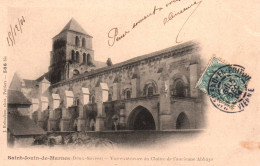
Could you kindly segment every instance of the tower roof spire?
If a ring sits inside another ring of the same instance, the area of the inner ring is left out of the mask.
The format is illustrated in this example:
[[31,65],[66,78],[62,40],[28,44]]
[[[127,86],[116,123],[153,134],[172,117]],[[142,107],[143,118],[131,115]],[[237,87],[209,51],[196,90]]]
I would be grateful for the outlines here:
[[60,33],[64,31],[71,31],[78,32],[84,34],[88,36],[90,36],[79,24],[74,18],[71,18],[71,19],[65,26]]

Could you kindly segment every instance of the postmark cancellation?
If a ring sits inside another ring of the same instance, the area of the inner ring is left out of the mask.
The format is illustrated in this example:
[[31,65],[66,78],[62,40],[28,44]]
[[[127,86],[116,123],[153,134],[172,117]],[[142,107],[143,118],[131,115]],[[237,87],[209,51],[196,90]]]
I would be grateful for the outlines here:
[[210,96],[210,100],[215,107],[224,112],[232,113],[236,112],[240,112],[244,110],[244,106],[246,106],[249,101],[248,96],[249,98],[254,90],[247,87],[249,82],[252,77],[245,73],[245,68],[239,65],[226,63],[218,58],[213,57],[210,61],[207,67],[195,87],[199,89]]

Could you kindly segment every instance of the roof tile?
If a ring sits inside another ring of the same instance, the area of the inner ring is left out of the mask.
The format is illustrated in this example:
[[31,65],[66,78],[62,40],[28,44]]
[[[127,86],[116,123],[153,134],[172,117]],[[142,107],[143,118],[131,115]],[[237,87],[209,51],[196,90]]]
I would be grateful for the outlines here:
[[8,116],[8,128],[11,133],[16,136],[21,135],[19,136],[32,135],[41,135],[46,134],[46,132],[36,124],[35,124],[33,120],[26,116],[21,116],[17,114],[11,113],[9,113]]
[[14,90],[8,90],[8,104],[14,104],[27,105],[31,105],[32,103],[26,98],[22,92]]
[[62,30],[61,32],[66,31],[72,31],[77,32],[90,36],[79,24],[73,17],[65,26]]

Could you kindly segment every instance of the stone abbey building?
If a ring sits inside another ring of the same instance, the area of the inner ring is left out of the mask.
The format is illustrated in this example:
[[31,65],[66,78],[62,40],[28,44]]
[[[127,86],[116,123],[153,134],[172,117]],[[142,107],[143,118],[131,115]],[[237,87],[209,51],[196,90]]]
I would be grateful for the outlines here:
[[195,87],[201,73],[201,69],[199,57],[199,46],[194,42],[189,42],[185,43],[131,59],[114,65],[106,63],[95,61],[94,52],[92,45],[92,37],[72,18],[61,32],[53,38],[53,46],[50,55],[50,62],[49,71],[42,76],[35,80],[22,79],[18,74],[15,74],[10,85],[11,90],[21,91],[29,100],[31,103],[30,109],[20,110],[23,114],[28,116],[44,129],[48,131],[88,131],[93,130],[97,131],[110,130],[164,130],[187,129],[195,129],[202,128],[204,121],[204,113],[202,105],[202,94]]

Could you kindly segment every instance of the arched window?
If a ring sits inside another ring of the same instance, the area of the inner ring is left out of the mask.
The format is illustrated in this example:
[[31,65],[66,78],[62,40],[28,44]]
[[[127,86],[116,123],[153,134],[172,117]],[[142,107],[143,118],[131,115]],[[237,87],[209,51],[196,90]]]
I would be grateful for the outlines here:
[[79,63],[79,52],[77,50],[76,55],[76,62]]
[[90,55],[91,54],[87,54],[87,62],[88,64],[92,64],[92,59]]
[[154,92],[154,90],[153,86],[149,86],[147,90],[148,91],[147,94],[149,96],[153,96]]
[[173,89],[171,90],[171,94],[174,96],[181,97],[185,97],[186,95],[186,88],[183,80],[181,79],[177,79],[176,81],[175,79],[173,86],[172,85]]
[[76,101],[76,106],[79,106],[80,104],[80,99],[77,98]]
[[75,41],[75,45],[78,46],[79,46],[79,38],[80,37],[76,36]]
[[108,101],[112,101],[112,94],[110,92],[108,95]]
[[156,83],[152,80],[150,81],[148,81],[145,85],[143,91],[143,95],[146,96],[152,96],[157,93],[157,87]]
[[85,48],[86,46],[86,41],[84,37],[82,40],[82,47]]
[[95,97],[94,94],[91,98],[91,103],[95,103]]
[[176,87],[176,95],[179,97],[184,97],[185,95],[185,89],[182,81],[178,81],[176,84],[175,89]]
[[86,63],[87,61],[87,57],[86,53],[83,53],[83,63]]
[[80,102],[80,99],[78,98],[74,98],[74,104],[73,105],[75,106],[79,106]]
[[74,70],[73,71],[73,75],[79,75],[80,74],[78,70],[76,69]]
[[71,60],[74,61],[75,61],[75,51],[73,49],[71,52]]
[[128,88],[128,90],[126,90],[126,99],[130,99],[131,97],[131,92]]

